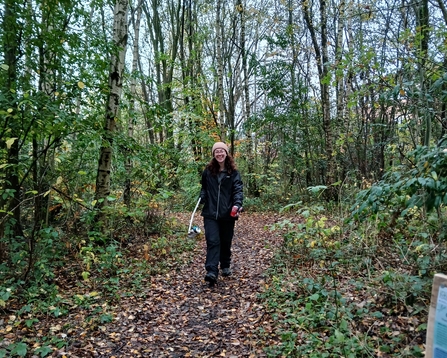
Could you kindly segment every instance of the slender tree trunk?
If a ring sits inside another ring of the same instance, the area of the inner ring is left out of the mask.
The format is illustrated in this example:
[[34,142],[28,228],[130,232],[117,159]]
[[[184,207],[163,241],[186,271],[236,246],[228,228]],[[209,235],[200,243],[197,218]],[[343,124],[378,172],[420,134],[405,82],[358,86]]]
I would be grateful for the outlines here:
[[225,107],[225,101],[223,85],[223,78],[224,68],[222,50],[223,35],[222,31],[221,16],[222,0],[217,0],[216,7],[216,52],[217,76],[217,97],[218,103],[217,124],[220,129],[221,140],[225,141],[226,139],[225,120],[226,122],[225,116],[226,112]]
[[343,34],[344,30],[345,10],[345,1],[341,0],[339,6],[339,14],[337,26],[336,53],[336,61],[337,69],[340,69],[335,73],[336,85],[336,91],[337,113],[337,122],[342,124],[344,115],[344,100],[345,96],[344,89],[344,81],[342,61],[343,59]]
[[[240,44],[242,61],[244,100],[244,113],[245,121],[249,120],[251,113],[251,103],[250,99],[248,66],[247,61],[246,38],[246,12],[245,7],[241,0],[238,0],[237,5],[237,10],[239,11],[241,27],[240,36]],[[255,162],[253,146],[253,136],[251,130],[248,130],[246,134],[247,146],[247,170],[248,174],[255,174]],[[251,194],[255,194],[257,191],[257,185],[255,175],[248,175],[248,189]]]
[[[150,113],[145,109],[147,108],[143,106],[142,110],[145,118],[145,122],[149,138],[149,143],[154,144],[156,143],[156,138],[153,126],[152,117]],[[153,102],[150,97],[147,89],[147,85],[145,79],[144,81],[144,77],[142,77],[141,80],[141,88],[145,102],[148,104]],[[143,73],[141,62],[139,57],[138,59],[138,66],[140,73]]]
[[[156,79],[159,105],[163,112],[162,116],[166,119],[173,113],[172,83],[174,71],[174,66],[178,51],[178,44],[180,36],[180,31],[179,16],[181,7],[179,0],[177,2],[171,1],[167,2],[168,13],[170,17],[170,24],[171,28],[169,48],[170,54],[167,53],[165,43],[167,34],[163,32],[162,25],[159,12],[161,7],[161,2],[158,0],[152,0],[151,6],[152,16],[147,6],[143,7],[149,24],[149,31],[152,44],[154,48]],[[164,132],[160,134],[160,140],[170,139],[173,135],[172,121],[164,120]]]
[[[132,98],[130,102],[128,125],[127,132],[128,138],[133,138],[134,134],[134,127],[136,114],[135,111],[135,99],[137,95],[136,90],[136,73],[138,69],[139,55],[139,43],[140,25],[142,10],[142,6],[138,5],[136,12],[136,20],[132,15],[132,22],[134,30],[133,56],[131,73],[133,74],[131,79],[130,90]],[[130,209],[131,201],[131,191],[132,187],[131,182],[131,177],[133,165],[132,159],[130,155],[128,155],[126,159],[125,168],[126,166],[126,176],[123,195],[125,205]],[[130,154],[131,150],[126,148],[126,151]]]
[[328,39],[327,28],[327,5],[326,0],[320,0],[320,20],[321,46],[318,42],[315,28],[312,21],[308,1],[302,1],[302,6],[304,14],[304,18],[308,29],[310,33],[316,57],[320,86],[320,91],[322,110],[322,119],[323,129],[325,136],[326,167],[325,180],[328,189],[326,193],[328,199],[335,199],[337,194],[336,190],[332,185],[335,181],[335,166],[333,154],[333,137],[330,110],[329,81],[328,77],[329,71]]
[[[416,54],[418,67],[420,86],[420,94],[419,98],[424,99],[427,89],[425,68],[428,54],[429,32],[430,34],[429,23],[429,19],[428,0],[420,0],[413,4],[416,17],[416,23],[417,43],[418,45]],[[418,117],[422,117],[424,125],[424,132],[423,145],[428,146],[430,145],[431,133],[431,116],[424,103],[417,104]]]
[[[447,134],[447,100],[444,100],[441,105],[441,115],[440,113],[442,127],[441,136],[442,137]],[[444,24],[447,25],[447,11],[446,7],[443,2],[443,0],[438,0],[438,3],[442,13],[443,14]],[[443,65],[444,68],[447,68],[447,54],[444,54],[444,58]],[[443,91],[447,91],[447,86],[445,83],[443,86]]]
[[127,30],[128,4],[128,0],[117,0],[115,6],[114,12],[113,47],[110,63],[109,82],[109,91],[106,110],[103,143],[100,149],[100,154],[98,164],[95,199],[96,199],[96,208],[101,209],[107,204],[107,198],[111,191],[111,172],[113,139],[115,134],[116,125],[116,121],[119,115],[119,107],[121,98],[124,66],[125,62],[125,53],[128,35]]
[[[4,11],[2,20],[4,64],[7,68],[0,80],[0,88],[5,97],[5,104],[8,109],[8,113],[1,118],[0,148],[7,153],[4,159],[7,165],[0,177],[1,179],[3,195],[0,196],[0,240],[0,262],[7,260],[7,237],[12,237],[23,236],[21,224],[21,215],[20,192],[18,172],[19,156],[19,147],[20,129],[15,118],[17,114],[15,110],[16,106],[16,98],[14,94],[17,88],[17,65],[20,43],[19,35],[20,33],[17,18],[17,9],[19,6],[17,2],[13,0],[6,0],[4,4]],[[7,235],[5,230],[7,226],[10,228]],[[8,212],[12,213],[11,217]]]

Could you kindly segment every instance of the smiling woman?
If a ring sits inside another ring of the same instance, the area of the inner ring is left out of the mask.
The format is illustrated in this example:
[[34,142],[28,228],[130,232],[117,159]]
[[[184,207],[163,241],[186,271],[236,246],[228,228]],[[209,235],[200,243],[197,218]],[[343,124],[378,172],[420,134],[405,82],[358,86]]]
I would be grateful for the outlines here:
[[[205,238],[206,238],[207,250],[205,267],[207,272],[205,277],[205,281],[209,282],[211,286],[217,282],[219,262],[223,277],[231,275],[230,262],[231,264],[231,248],[234,231],[235,220],[238,220],[238,211],[242,208],[243,200],[243,184],[239,173],[232,157],[229,153],[227,145],[222,142],[216,142],[213,146],[212,151],[213,157],[206,167],[202,175],[201,185],[202,185],[200,197],[201,202],[204,206],[201,214],[204,218]],[[232,207],[236,207],[236,215],[231,216]]]

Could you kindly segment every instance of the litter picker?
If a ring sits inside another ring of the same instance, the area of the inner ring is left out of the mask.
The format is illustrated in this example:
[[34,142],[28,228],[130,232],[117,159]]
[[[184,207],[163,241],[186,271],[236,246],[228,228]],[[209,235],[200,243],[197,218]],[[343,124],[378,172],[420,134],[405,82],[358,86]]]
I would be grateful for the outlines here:
[[201,200],[200,197],[199,198],[192,214],[191,217],[188,230],[188,236],[189,238],[193,238],[198,235],[201,231],[199,227],[197,226],[192,226],[193,221],[195,213],[199,205]]

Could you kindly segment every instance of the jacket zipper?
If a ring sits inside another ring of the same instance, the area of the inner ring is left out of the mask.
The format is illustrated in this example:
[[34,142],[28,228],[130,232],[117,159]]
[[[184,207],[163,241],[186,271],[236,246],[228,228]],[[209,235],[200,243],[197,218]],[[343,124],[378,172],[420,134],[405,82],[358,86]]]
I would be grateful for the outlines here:
[[218,196],[217,200],[216,215],[216,221],[218,218],[219,210],[220,196],[221,180],[218,184]]

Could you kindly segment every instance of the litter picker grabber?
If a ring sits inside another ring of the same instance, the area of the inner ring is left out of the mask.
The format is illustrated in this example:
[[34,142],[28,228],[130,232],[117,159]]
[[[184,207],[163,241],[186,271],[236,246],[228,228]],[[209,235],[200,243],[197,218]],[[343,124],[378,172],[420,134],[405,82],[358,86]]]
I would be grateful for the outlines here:
[[191,217],[188,230],[188,236],[189,238],[193,238],[198,235],[201,231],[199,227],[197,226],[192,226],[193,221],[195,213],[199,205],[201,200],[200,197],[199,198],[192,214]]

